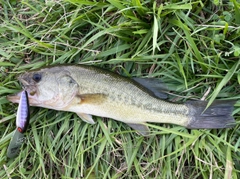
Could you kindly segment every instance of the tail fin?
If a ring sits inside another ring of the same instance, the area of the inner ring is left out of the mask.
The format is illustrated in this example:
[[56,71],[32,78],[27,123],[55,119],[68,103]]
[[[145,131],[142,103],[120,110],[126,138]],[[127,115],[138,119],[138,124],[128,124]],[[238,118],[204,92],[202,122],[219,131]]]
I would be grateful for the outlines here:
[[233,105],[234,105],[236,101],[231,101],[227,100],[229,101],[216,101],[212,103],[212,105],[205,110],[206,106],[207,106],[207,102],[203,101],[189,101],[185,104],[189,106],[191,110],[190,114],[192,118],[192,119],[188,125],[187,128],[194,129],[201,129],[199,128],[206,129],[229,128],[234,127],[235,125],[235,121],[233,117],[232,118]]

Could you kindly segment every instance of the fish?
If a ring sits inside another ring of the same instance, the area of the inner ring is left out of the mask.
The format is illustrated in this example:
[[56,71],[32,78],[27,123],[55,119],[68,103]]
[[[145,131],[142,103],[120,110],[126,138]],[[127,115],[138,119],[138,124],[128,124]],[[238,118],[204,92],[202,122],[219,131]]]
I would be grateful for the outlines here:
[[[56,66],[50,66],[35,70],[23,73],[18,78],[23,87],[27,92],[30,106],[34,106],[52,109],[56,110],[74,112],[84,121],[91,124],[96,123],[91,116],[98,116],[119,121],[127,124],[141,134],[147,137],[151,132],[147,125],[148,122],[159,123],[165,123],[179,125],[191,129],[208,129],[229,128],[235,126],[235,121],[232,115],[234,101],[228,100],[220,100],[213,102],[211,106],[206,109],[207,101],[195,101],[191,100],[184,103],[173,103],[164,99],[159,93],[155,86],[156,80],[151,83],[151,80],[137,79],[133,79],[125,77],[110,71],[93,66],[83,65],[60,65]],[[18,94],[6,96],[8,100],[14,103],[19,103],[19,92]]]

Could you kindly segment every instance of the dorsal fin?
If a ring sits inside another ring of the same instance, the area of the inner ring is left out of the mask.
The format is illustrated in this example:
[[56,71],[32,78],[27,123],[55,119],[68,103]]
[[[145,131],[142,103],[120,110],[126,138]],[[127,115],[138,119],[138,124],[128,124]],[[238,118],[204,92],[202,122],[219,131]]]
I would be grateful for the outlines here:
[[168,95],[163,91],[167,91],[167,87],[160,79],[150,78],[132,78],[133,80],[147,89],[151,92],[157,97],[161,99],[167,99],[168,97]]

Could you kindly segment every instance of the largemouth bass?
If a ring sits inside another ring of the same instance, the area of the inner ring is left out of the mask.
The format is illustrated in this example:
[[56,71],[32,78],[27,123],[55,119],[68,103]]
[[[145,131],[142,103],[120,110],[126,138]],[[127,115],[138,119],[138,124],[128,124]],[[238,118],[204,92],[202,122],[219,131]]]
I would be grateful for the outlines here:
[[[155,91],[145,87],[143,80],[133,80],[102,69],[91,66],[79,65],[67,65],[63,66],[56,66],[44,68],[24,73],[18,78],[24,88],[28,93],[30,106],[37,106],[57,110],[74,112],[83,120],[94,125],[94,121],[92,115],[114,119],[126,123],[143,135],[149,135],[149,130],[145,122],[167,123],[179,125],[188,128],[205,128],[209,129],[216,128],[226,128],[235,126],[235,121],[231,115],[233,108],[234,101],[215,101],[206,111],[205,109],[207,102],[199,101],[192,101],[181,104],[176,104],[160,99]],[[12,96],[8,96],[8,100],[15,103],[19,103],[20,93]]]

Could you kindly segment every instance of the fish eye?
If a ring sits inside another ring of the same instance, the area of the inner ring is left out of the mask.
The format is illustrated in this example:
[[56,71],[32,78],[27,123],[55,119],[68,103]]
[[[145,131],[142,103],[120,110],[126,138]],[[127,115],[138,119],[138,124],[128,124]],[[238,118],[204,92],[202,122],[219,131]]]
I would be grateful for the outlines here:
[[41,74],[37,73],[33,74],[33,77],[32,77],[35,82],[39,82],[40,81],[42,77]]

